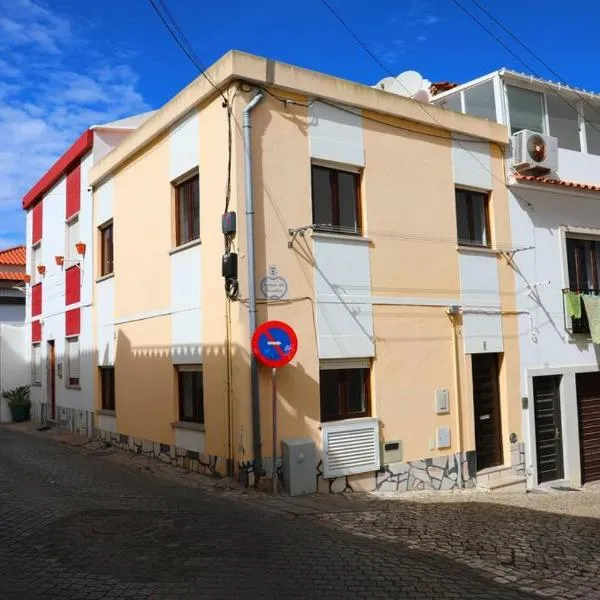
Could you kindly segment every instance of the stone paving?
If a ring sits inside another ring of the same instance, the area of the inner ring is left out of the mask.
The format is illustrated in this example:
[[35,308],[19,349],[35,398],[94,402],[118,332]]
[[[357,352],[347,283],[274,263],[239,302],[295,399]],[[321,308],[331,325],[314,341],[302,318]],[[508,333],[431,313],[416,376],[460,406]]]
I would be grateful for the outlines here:
[[[12,427],[0,427],[0,599],[77,599],[286,598],[531,599],[544,595],[565,598],[599,598],[596,553],[599,521],[481,503],[388,502],[361,497],[296,500],[277,499],[197,475],[191,476],[166,466],[92,443],[77,447],[52,442],[45,433],[23,433]],[[570,593],[564,590],[567,572],[572,580]]]

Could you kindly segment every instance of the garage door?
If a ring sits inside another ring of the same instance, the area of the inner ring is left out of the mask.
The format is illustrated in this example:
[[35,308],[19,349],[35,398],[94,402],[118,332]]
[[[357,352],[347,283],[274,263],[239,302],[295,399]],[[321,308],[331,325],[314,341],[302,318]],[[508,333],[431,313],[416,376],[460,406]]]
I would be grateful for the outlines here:
[[600,480],[600,373],[593,373],[577,374],[576,379],[578,401],[580,448],[582,476],[582,483]]

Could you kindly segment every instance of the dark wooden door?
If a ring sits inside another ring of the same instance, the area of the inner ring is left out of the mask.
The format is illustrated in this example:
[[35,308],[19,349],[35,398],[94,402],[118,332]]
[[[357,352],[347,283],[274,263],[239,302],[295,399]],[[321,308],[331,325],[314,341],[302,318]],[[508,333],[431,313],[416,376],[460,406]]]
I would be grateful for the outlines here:
[[560,479],[564,477],[563,453],[559,387],[561,378],[560,376],[533,377],[534,409],[538,483]]
[[48,343],[48,385],[50,405],[51,419],[55,421],[56,415],[56,388],[55,390],[56,382],[56,367],[55,344],[54,340],[50,340]]
[[478,470],[500,465],[503,463],[502,450],[501,418],[499,396],[499,390],[498,355],[493,353],[472,355],[472,369],[475,427],[477,466]]
[[576,382],[578,401],[579,431],[582,483],[600,480],[600,373],[593,373],[576,374]]

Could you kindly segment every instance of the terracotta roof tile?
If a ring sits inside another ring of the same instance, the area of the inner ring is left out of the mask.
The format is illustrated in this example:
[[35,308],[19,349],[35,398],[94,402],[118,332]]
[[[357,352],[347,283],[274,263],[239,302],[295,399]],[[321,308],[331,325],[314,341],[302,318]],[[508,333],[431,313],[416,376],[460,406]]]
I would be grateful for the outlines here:
[[26,255],[25,246],[15,246],[0,251],[0,265],[10,265],[21,266],[25,267],[26,263]]
[[0,271],[0,280],[17,281],[25,281],[26,279],[26,274],[24,273],[12,272],[4,272]]
[[528,182],[562,186],[582,190],[600,192],[600,186],[589,184],[575,182],[538,176],[515,175],[515,179],[518,181],[524,181]]

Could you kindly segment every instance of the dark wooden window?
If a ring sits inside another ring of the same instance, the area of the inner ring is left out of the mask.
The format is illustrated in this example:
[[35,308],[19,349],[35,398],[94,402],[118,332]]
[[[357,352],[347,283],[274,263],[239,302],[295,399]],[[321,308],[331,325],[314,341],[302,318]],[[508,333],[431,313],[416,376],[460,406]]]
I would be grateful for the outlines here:
[[491,244],[489,229],[489,195],[484,193],[476,192],[468,190],[456,189],[456,208],[458,244],[474,246],[489,247]]
[[356,368],[354,369],[321,369],[320,376],[321,421],[325,422],[351,418],[370,416],[370,370],[366,368]]
[[100,367],[101,393],[102,409],[115,411],[115,374],[114,367]]
[[361,231],[360,196],[359,192],[360,180],[360,174],[313,165],[312,170],[312,189],[313,223],[316,230],[358,235]]
[[178,246],[199,238],[199,231],[200,227],[199,218],[199,176],[195,176],[175,186],[176,202],[176,245]]
[[101,276],[105,276],[113,273],[114,269],[113,235],[113,224],[112,222],[100,228],[101,263]]
[[[569,289],[574,292],[600,294],[600,241],[590,239],[572,238],[566,238],[569,282]],[[584,305],[581,299],[582,314],[580,319],[572,319],[572,327],[573,333],[589,333],[589,324]]]
[[179,416],[179,421],[191,421],[204,424],[203,383],[202,371],[199,367],[194,369],[182,368],[178,369]]

